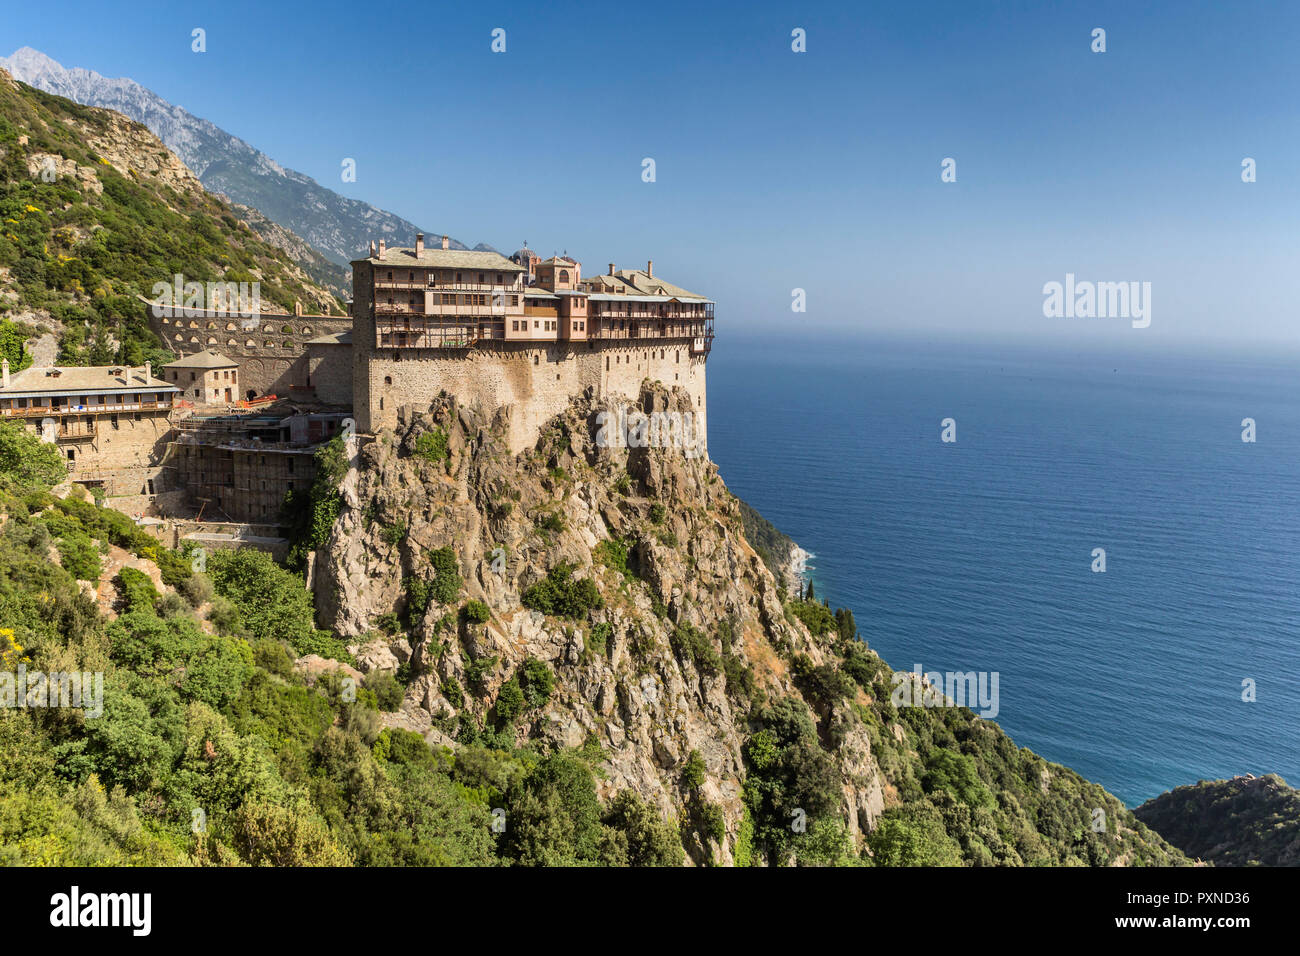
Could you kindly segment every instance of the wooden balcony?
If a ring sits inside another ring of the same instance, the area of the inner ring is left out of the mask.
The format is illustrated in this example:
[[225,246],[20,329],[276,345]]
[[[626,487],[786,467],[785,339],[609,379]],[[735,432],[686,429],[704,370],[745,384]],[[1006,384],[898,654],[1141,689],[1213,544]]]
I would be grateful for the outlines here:
[[39,418],[67,415],[79,415],[156,410],[169,410],[173,407],[170,402],[160,402],[154,401],[95,405],[30,406],[25,408],[0,408],[0,417]]

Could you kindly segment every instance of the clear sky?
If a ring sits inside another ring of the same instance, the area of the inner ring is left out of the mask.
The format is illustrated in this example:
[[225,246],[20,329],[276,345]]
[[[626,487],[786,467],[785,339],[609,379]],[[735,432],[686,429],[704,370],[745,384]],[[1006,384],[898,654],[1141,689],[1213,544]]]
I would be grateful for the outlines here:
[[[1159,348],[1226,340],[1245,345],[1300,342],[1300,124],[1300,3],[1133,2],[745,3],[119,3],[115,2],[6,3],[0,13],[0,52],[31,45],[62,63],[136,81],[328,186],[465,241],[512,251],[525,241],[544,254],[568,250],[589,272],[655,260],[656,274],[718,300],[719,330],[793,328],[808,334],[896,331],[1047,342],[1126,341]],[[1151,282],[1151,326],[1138,331],[1125,319],[1046,318],[1043,285],[1068,273],[1082,280]],[[206,29],[207,53],[190,51],[194,27]],[[955,158],[957,182],[941,183],[941,161]],[[794,288],[806,289],[807,312],[791,313]],[[357,182],[341,182],[340,163],[357,161]],[[1245,157],[1257,161],[1257,182],[1241,182]],[[791,51],[794,28],[806,29],[806,53]],[[506,52],[493,54],[491,31],[506,30]],[[656,182],[641,180],[645,157],[656,160]],[[1106,30],[1106,53],[1091,51],[1097,27]]]

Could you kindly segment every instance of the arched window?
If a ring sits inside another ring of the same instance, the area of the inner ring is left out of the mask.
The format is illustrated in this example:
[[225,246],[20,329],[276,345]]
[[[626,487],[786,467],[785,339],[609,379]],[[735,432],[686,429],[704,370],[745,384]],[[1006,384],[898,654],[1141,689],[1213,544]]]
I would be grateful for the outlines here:
[[231,322],[226,324],[225,329],[228,331],[234,331],[237,327],[235,323]]
[[569,274],[567,270],[561,269],[559,274],[559,283],[569,283]]
[[256,346],[255,341],[251,339],[247,339],[245,342],[245,347],[251,348]]
[[302,329],[302,335],[312,335],[312,330],[310,326],[304,326]]
[[384,384],[387,386],[392,386],[392,376],[384,376]]

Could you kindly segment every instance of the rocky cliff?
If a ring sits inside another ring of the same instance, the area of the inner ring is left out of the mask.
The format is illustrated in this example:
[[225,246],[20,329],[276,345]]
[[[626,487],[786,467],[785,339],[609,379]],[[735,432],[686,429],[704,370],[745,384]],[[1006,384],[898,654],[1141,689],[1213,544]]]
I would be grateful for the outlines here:
[[[667,448],[596,447],[591,438],[600,404],[588,393],[549,423],[533,448],[513,458],[504,451],[509,409],[466,408],[444,394],[427,409],[403,408],[397,428],[356,447],[342,488],[343,504],[327,545],[315,555],[312,577],[321,621],[350,642],[361,670],[392,670],[408,682],[403,703],[386,721],[449,747],[496,733],[501,745],[599,753],[601,798],[631,789],[682,825],[686,850],[695,862],[862,861],[872,854],[867,837],[891,808],[894,819],[874,851],[892,862],[1166,862],[1181,859],[1100,788],[1011,744],[997,727],[962,709],[893,708],[890,669],[858,639],[850,614],[791,599],[744,536],[741,504],[724,486],[714,463]],[[638,401],[647,413],[690,409],[684,393],[646,382]],[[1097,807],[1110,822],[1096,833]],[[1055,833],[1057,814],[1071,820]]]

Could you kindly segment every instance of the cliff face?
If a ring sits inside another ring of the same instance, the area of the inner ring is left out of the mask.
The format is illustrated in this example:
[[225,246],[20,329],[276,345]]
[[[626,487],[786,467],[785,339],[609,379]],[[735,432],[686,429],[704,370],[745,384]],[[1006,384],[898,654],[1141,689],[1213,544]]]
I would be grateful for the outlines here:
[[[360,669],[391,669],[408,682],[402,705],[385,720],[448,747],[495,732],[500,745],[599,752],[602,799],[631,788],[679,823],[688,855],[697,862],[785,862],[813,855],[798,839],[820,832],[819,861],[865,860],[866,837],[890,806],[900,815],[885,847],[891,862],[1176,862],[1182,857],[1136,823],[1117,800],[1069,771],[1015,748],[997,727],[965,711],[894,710],[889,669],[857,639],[851,617],[788,598],[743,533],[741,508],[709,461],[666,448],[602,448],[591,440],[600,406],[589,391],[548,424],[533,448],[513,457],[504,450],[509,411],[459,407],[444,394],[426,412],[402,408],[399,425],[353,451],[339,517],[311,569],[320,622],[350,641]],[[684,392],[646,383],[638,399],[645,412],[690,409]],[[1113,814],[1106,831],[1087,833],[1098,806]],[[961,755],[928,763],[946,745]],[[1055,814],[1071,821],[1055,831]]]
[[[680,781],[693,751],[702,757],[706,776],[698,795],[722,809],[729,838],[719,849],[722,862],[731,862],[742,815],[744,707],[719,660],[730,654],[752,666],[757,686],[771,697],[798,694],[778,646],[797,650],[822,664],[825,650],[800,626],[786,620],[774,577],[742,536],[739,504],[718,478],[716,465],[671,449],[596,448],[590,439],[598,407],[589,395],[554,420],[535,448],[514,459],[502,452],[506,412],[491,419],[444,398],[427,414],[404,411],[396,436],[383,435],[360,450],[345,486],[346,507],[316,568],[317,603],[331,627],[358,642],[362,665],[385,666],[409,659],[414,678],[393,724],[425,733],[432,741],[449,744],[466,722],[489,723],[503,684],[531,658],[551,666],[556,686],[545,706],[525,715],[512,729],[517,743],[535,741],[544,748],[577,747],[592,739],[608,753],[602,797],[630,788],[655,802],[666,816],[679,813],[685,798]],[[838,768],[843,784],[843,813],[853,836],[868,829],[884,807],[881,781],[864,728],[848,733]],[[436,578],[430,554],[448,546],[454,550],[464,586],[449,604],[433,601],[411,622],[408,636],[389,639],[373,634],[377,616],[408,605],[409,581]],[[603,602],[580,619],[524,607],[524,596],[556,567],[571,567],[571,579],[593,581]],[[691,410],[686,393],[647,387],[639,398],[645,411]],[[439,430],[448,436],[448,460],[431,463],[416,452],[420,438]],[[486,603],[490,620],[446,622],[464,600]],[[703,634],[713,650],[686,647],[682,634]],[[469,691],[458,708],[444,691],[456,684]],[[716,636],[719,621],[728,622],[729,648]],[[627,574],[618,566],[625,546]]]

